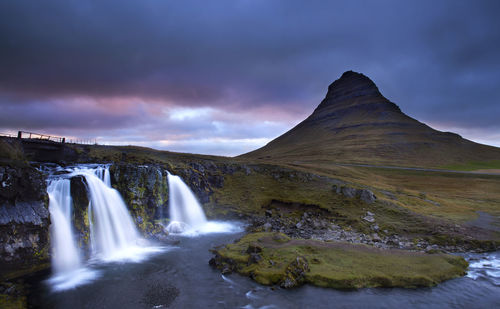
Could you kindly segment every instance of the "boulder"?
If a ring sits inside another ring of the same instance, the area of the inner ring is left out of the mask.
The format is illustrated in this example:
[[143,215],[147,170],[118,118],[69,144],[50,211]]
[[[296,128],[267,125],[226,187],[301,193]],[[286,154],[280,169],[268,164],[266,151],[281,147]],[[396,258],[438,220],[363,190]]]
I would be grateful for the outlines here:
[[356,197],[357,190],[353,188],[344,186],[344,187],[341,188],[341,192],[345,197],[352,198]]
[[357,194],[362,201],[366,203],[371,204],[375,202],[376,198],[372,191],[365,189],[360,189],[362,190],[358,190],[358,194]]

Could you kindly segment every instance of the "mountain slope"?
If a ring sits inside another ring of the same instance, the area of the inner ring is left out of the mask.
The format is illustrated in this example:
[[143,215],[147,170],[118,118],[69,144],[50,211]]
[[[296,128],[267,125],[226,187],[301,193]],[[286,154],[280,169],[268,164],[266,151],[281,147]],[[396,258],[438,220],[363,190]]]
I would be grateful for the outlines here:
[[462,138],[457,134],[437,131],[403,113],[398,106],[385,98],[371,80],[363,74],[348,71],[329,86],[326,97],[310,116],[292,129],[261,148],[240,156],[249,159],[298,164],[316,162],[329,162],[379,164],[399,166],[417,166],[436,167],[453,164],[463,164],[468,162],[500,160],[500,148],[478,144]]

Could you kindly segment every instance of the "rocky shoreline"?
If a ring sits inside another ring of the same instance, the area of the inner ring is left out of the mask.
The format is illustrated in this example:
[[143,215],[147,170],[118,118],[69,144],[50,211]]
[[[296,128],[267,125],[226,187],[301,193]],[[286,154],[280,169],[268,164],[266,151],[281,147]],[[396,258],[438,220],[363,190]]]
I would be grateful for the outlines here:
[[284,217],[277,213],[267,209],[264,216],[255,215],[249,218],[248,232],[278,232],[297,239],[310,239],[324,241],[335,241],[346,242],[356,244],[364,244],[383,249],[399,249],[420,252],[432,253],[441,252],[445,253],[486,252],[493,251],[489,248],[477,247],[473,247],[469,244],[465,243],[461,245],[442,245],[430,242],[422,238],[411,238],[396,234],[391,234],[386,230],[380,230],[376,222],[376,215],[369,211],[360,219],[370,222],[372,233],[368,234],[354,230],[352,227],[344,228],[335,222],[335,219],[325,218],[319,213],[309,212],[304,212],[300,218]]

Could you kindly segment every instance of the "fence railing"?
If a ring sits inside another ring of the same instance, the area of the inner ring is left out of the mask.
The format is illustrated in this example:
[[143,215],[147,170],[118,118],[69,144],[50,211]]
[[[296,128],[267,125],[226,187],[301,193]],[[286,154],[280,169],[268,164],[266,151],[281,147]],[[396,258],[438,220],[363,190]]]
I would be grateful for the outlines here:
[[92,145],[99,145],[96,139],[66,139],[66,143],[75,144]]
[[[99,145],[96,139],[68,139],[64,137],[55,136],[44,134],[32,132],[22,131],[18,131],[17,138],[20,139],[30,139],[55,142],[58,143],[83,144],[84,145]],[[0,137],[5,137],[16,138],[15,134],[7,133],[0,133]]]
[[63,137],[54,136],[42,134],[31,132],[22,131],[18,131],[18,135],[17,137],[21,139],[35,139],[51,141],[59,143],[65,143],[66,139]]

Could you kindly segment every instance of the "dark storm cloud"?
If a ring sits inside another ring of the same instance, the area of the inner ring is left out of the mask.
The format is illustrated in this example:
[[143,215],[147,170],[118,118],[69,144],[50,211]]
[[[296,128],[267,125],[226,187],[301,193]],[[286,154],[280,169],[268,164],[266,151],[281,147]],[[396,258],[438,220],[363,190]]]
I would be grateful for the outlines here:
[[[85,124],[93,121],[93,129],[136,129],[135,137],[142,128],[177,133],[174,124],[193,134],[205,131],[216,137],[231,136],[232,132],[252,132],[242,127],[258,120],[276,120],[278,110],[287,114],[279,129],[269,131],[268,138],[282,131],[282,126],[297,122],[309,114],[325,95],[328,84],[350,69],[364,73],[375,81],[384,95],[412,116],[426,122],[439,124],[441,128],[465,128],[500,132],[500,95],[496,89],[500,80],[500,22],[497,16],[500,11],[499,1],[344,1],[111,1],[18,1],[0,2],[0,95],[0,108],[15,116],[15,111],[26,111],[26,117],[0,117],[1,127],[68,128],[85,130]],[[173,122],[164,119],[149,109],[157,106],[202,108],[207,107],[246,115],[248,122],[216,121],[213,114],[202,124]],[[93,108],[78,113],[82,107],[71,100],[81,97],[94,99]],[[116,113],[116,97],[127,104],[126,113]],[[134,102],[141,102],[142,109],[134,110]],[[57,107],[56,117],[49,112]]]

